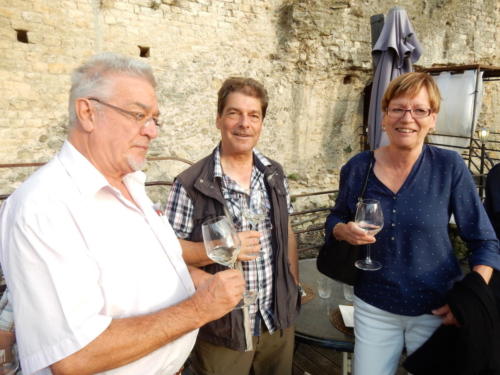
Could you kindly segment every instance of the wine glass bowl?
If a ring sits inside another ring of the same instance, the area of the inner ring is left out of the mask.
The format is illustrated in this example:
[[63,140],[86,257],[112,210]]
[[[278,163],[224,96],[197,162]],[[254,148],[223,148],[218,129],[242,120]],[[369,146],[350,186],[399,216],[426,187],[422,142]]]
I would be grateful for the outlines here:
[[202,225],[202,234],[207,255],[213,262],[233,268],[237,258],[241,243],[236,231],[232,224],[226,216],[220,216],[206,220]]
[[[378,200],[370,199],[363,199],[358,202],[355,218],[355,222],[359,227],[367,232],[367,234],[374,236],[382,229],[384,222],[383,214],[381,205]],[[371,258],[370,250],[370,244],[366,244],[366,258],[355,261],[355,266],[361,270],[372,271],[378,270],[383,267],[381,263]]]
[[264,226],[264,227],[268,229],[272,229],[272,225],[269,221],[269,210],[261,198],[258,202],[250,207],[249,204],[245,204],[241,205],[241,215],[249,225],[252,230],[258,230]]

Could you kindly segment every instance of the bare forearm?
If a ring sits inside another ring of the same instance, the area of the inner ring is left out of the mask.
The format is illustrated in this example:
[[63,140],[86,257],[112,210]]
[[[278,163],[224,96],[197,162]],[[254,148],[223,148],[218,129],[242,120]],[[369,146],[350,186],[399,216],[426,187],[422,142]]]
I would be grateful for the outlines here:
[[81,375],[92,374],[123,366],[140,358],[206,323],[206,319],[202,319],[201,314],[197,314],[197,308],[192,299],[188,299],[176,305],[159,311],[155,313],[137,317],[118,319],[114,319],[105,331],[89,344],[79,351],[52,365],[51,368],[54,374],[76,374]]
[[193,266],[198,267],[213,263],[213,261],[209,259],[206,253],[205,248],[203,242],[196,242],[180,239],[179,239],[182,249],[184,261],[189,265]]
[[298,285],[300,280],[299,275],[298,257],[298,253],[296,237],[293,231],[291,224],[289,222],[288,229],[288,258],[292,275],[296,284]]

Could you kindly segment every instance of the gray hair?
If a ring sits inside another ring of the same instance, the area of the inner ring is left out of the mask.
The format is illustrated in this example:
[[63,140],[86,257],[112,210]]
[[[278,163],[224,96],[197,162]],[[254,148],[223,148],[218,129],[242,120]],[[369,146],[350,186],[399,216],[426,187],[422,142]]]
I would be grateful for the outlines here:
[[75,108],[75,103],[78,98],[97,96],[101,98],[105,98],[111,94],[109,93],[111,86],[109,77],[113,74],[124,74],[144,78],[156,89],[156,82],[151,67],[147,62],[110,52],[105,52],[96,55],[79,67],[74,70],[71,77],[71,85],[68,108],[69,110],[69,121],[70,127],[74,125],[77,119]]

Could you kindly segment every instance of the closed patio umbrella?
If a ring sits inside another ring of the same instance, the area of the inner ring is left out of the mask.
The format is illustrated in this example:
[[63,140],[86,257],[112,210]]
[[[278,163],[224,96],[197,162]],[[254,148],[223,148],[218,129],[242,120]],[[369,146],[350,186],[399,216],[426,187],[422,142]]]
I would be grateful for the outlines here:
[[393,7],[389,12],[380,35],[372,51],[372,55],[376,66],[373,80],[368,117],[368,139],[371,150],[388,143],[385,135],[382,131],[382,125],[381,100],[386,89],[390,81],[400,75],[407,72],[413,71],[413,65],[421,55],[422,49],[405,10],[400,7]]

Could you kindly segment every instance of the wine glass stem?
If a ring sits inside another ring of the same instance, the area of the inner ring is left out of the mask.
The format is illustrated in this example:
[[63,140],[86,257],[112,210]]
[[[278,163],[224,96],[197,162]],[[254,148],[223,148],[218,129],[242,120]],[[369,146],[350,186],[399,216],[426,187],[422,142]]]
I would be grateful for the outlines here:
[[367,244],[366,249],[366,253],[365,262],[369,264],[372,263],[371,256],[371,245],[369,244]]

